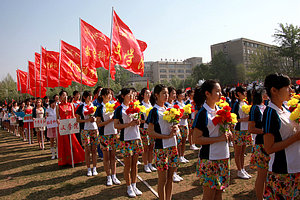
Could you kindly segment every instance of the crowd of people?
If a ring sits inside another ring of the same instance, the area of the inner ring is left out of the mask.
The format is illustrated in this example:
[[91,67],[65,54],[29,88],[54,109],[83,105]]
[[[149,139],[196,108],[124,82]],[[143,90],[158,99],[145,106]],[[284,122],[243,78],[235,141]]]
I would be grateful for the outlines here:
[[[254,84],[222,89],[219,83],[214,80],[207,80],[196,88],[187,90],[177,89],[160,84],[155,86],[152,92],[147,87],[138,92],[133,88],[124,88],[115,96],[113,89],[98,87],[94,90],[93,94],[89,91],[84,91],[81,98],[79,91],[74,91],[72,97],[68,95],[66,91],[62,91],[50,100],[46,97],[42,99],[27,99],[19,104],[15,101],[10,104],[1,106],[1,126],[6,130],[20,137],[25,141],[35,142],[35,134],[37,139],[38,148],[45,149],[44,141],[50,141],[51,160],[58,158],[58,165],[72,165],[71,152],[75,163],[85,162],[87,167],[87,176],[97,176],[97,152],[103,159],[104,168],[107,178],[106,186],[120,185],[121,181],[116,177],[116,152],[119,150],[124,160],[124,178],[126,183],[128,197],[135,197],[143,194],[137,187],[137,168],[140,155],[144,166],[144,171],[148,173],[157,172],[158,178],[158,194],[160,199],[171,199],[173,182],[184,181],[177,171],[181,163],[190,162],[184,157],[187,141],[191,150],[199,150],[199,157],[195,171],[203,188],[203,199],[222,199],[222,193],[230,184],[230,146],[234,147],[234,156],[237,169],[237,177],[248,180],[252,177],[245,169],[245,150],[247,146],[252,147],[251,166],[257,170],[257,178],[254,186],[257,199],[300,199],[300,129],[291,122],[290,113],[287,103],[295,89],[291,87],[291,80],[286,75],[272,74],[267,76],[263,84]],[[15,114],[21,112],[32,115],[32,119],[41,118],[55,118],[59,127],[61,120],[75,118],[80,125],[80,132],[69,136],[59,134],[59,129],[54,127],[50,128],[44,127],[34,128],[33,122],[23,122],[23,118]],[[228,127],[225,132],[221,131],[220,124],[215,124],[214,119],[222,108],[218,106],[221,99],[225,99],[231,110],[237,117],[237,123]],[[181,115],[178,123],[171,123],[164,118],[166,112],[173,108],[184,109],[189,103],[193,109],[191,113]],[[146,109],[136,118],[129,114],[128,110],[138,104]],[[252,105],[249,114],[243,111],[243,105]],[[12,124],[10,118],[16,116],[17,121]],[[110,105],[115,105],[111,112]],[[73,152],[69,151],[71,143]]]

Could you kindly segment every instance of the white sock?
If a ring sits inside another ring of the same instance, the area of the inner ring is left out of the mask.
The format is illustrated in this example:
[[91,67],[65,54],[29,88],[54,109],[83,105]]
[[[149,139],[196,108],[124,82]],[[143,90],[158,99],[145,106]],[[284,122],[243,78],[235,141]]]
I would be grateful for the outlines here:
[[151,167],[152,165],[152,163],[148,163],[148,167]]
[[114,174],[110,176],[113,178],[116,178],[116,174]]
[[88,171],[91,171],[91,168],[88,168]]
[[177,176],[177,171],[176,173],[175,171],[173,175]]
[[131,186],[134,188],[136,188],[136,183],[132,183]]
[[93,167],[93,171],[97,170],[96,169],[96,167]]
[[112,176],[107,176],[107,179],[110,179],[111,177]]
[[132,186],[130,184],[128,187],[127,185],[128,190],[132,188]]

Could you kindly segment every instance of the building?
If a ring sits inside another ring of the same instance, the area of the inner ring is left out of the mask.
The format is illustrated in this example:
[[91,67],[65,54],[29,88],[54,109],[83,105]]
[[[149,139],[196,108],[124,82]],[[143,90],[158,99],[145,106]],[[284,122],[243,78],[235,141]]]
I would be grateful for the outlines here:
[[272,45],[256,41],[244,38],[240,38],[238,39],[232,40],[225,42],[220,43],[211,45],[211,58],[213,58],[215,54],[219,52],[223,52],[225,56],[230,59],[233,63],[235,65],[243,64],[246,68],[247,69],[250,64],[250,58],[251,54],[256,54],[258,49],[262,49],[263,48],[267,50],[274,48],[274,46]]
[[157,61],[145,62],[144,75],[144,77],[139,77],[141,76],[131,73],[130,74],[130,80],[128,80],[128,83],[135,84],[140,83],[138,84],[144,85],[147,83],[147,79],[149,79],[149,82],[156,83],[161,82],[164,80],[170,81],[173,77],[177,77],[178,79],[183,80],[185,79],[192,74],[192,68],[198,65],[202,64],[202,57],[193,57],[187,59],[183,61],[177,61],[173,60]]

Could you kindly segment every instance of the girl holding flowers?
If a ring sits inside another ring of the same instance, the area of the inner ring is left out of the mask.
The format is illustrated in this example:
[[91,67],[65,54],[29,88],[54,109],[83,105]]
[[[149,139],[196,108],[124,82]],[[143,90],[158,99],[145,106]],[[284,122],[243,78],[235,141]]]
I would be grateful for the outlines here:
[[114,127],[114,121],[113,116],[114,108],[115,104],[108,103],[112,100],[112,90],[109,88],[103,88],[100,94],[100,98],[98,98],[100,105],[97,109],[95,116],[97,117],[97,122],[99,133],[99,139],[103,153],[103,161],[104,169],[106,173],[107,177],[107,186],[111,186],[113,183],[118,185],[122,183],[117,179],[116,174],[116,163],[115,158],[116,150],[118,143],[117,131]]
[[[213,80],[207,80],[202,84],[200,88],[196,88],[194,100],[198,107],[202,105],[197,114],[193,123],[194,133],[194,139],[196,144],[202,145],[199,154],[199,158],[197,166],[197,175],[200,179],[200,182],[203,186],[203,199],[222,199],[222,191],[229,186],[229,180],[230,176],[229,167],[229,147],[228,143],[231,137],[231,131],[225,131],[225,133],[220,132],[220,125],[213,122],[217,115],[219,108],[216,104],[220,99],[222,92],[219,83]],[[230,111],[230,107],[227,105],[229,117],[228,121],[232,120],[231,124],[235,122]]]
[[247,179],[251,178],[251,175],[250,175],[245,171],[244,166],[244,157],[246,146],[247,145],[251,145],[251,141],[252,141],[251,135],[248,131],[248,125],[249,115],[243,112],[242,106],[247,105],[247,104],[245,100],[246,96],[246,89],[240,86],[236,88],[236,92],[237,100],[239,100],[235,102],[232,107],[232,112],[236,114],[237,116],[238,122],[236,126],[235,125],[235,130],[233,135],[234,143],[234,153],[236,165],[238,170],[237,175],[239,177],[243,179]]
[[250,162],[252,166],[257,168],[257,176],[255,184],[255,188],[256,194],[258,200],[262,200],[263,198],[263,194],[265,186],[266,179],[268,167],[269,157],[264,148],[263,141],[262,119],[263,113],[266,107],[263,100],[263,96],[265,92],[263,89],[255,89],[253,92],[253,104],[250,111],[249,116],[248,129],[250,134],[256,134],[255,141],[251,158]]
[[114,112],[114,127],[120,130],[120,150],[124,157],[124,178],[126,182],[127,188],[127,193],[130,197],[134,197],[143,193],[136,187],[137,175],[137,166],[138,156],[143,153],[143,148],[139,131],[140,119],[133,119],[130,114],[129,116],[126,111],[129,109],[134,110],[129,107],[131,102],[133,101],[133,95],[132,91],[128,88],[123,88],[119,97],[119,101],[122,103]]
[[290,86],[291,83],[290,78],[284,75],[272,74],[267,76],[264,83],[267,93],[271,100],[264,112],[263,117],[264,145],[266,151],[270,156],[269,166],[264,196],[265,199],[296,199],[300,196],[299,192],[300,186],[300,131],[297,131],[293,125],[292,121],[290,118],[290,112],[283,107],[283,102],[290,99],[292,90]]
[[[180,158],[179,159],[181,163],[186,163],[190,161],[186,159],[185,160],[184,155],[186,143],[186,138],[188,137],[189,133],[188,123],[187,119],[189,118],[189,114],[184,113],[184,114],[180,120],[179,125],[180,133],[182,138],[181,140],[181,144],[179,148],[179,154]],[[179,109],[183,109],[186,106],[184,102],[185,93],[184,92],[182,89],[176,90],[177,100],[174,104],[179,106]]]
[[[148,124],[144,122],[147,118],[147,114],[145,113],[144,112],[141,116],[142,118],[142,122],[140,126],[140,132],[143,144],[144,150],[142,157],[144,165],[144,171],[148,173],[152,172],[153,171],[157,171],[157,169],[152,165],[153,157],[154,139],[149,137],[148,132]],[[143,88],[139,96],[139,100],[141,103],[141,105],[145,106],[146,110],[151,110],[152,108],[150,101],[151,92],[147,88]]]
[[[97,156],[96,151],[98,140],[98,133],[95,115],[96,107],[95,108],[92,102],[93,99],[92,94],[90,91],[84,91],[83,95],[84,103],[77,109],[76,114],[77,122],[80,123],[84,123],[84,127],[81,133],[82,144],[83,144],[85,151],[85,158],[86,164],[88,169],[87,176],[95,176],[98,174],[96,169],[97,161]],[[91,171],[90,164],[90,154],[92,154],[93,171]]]
[[171,200],[172,194],[173,175],[179,165],[177,145],[176,134],[179,130],[177,125],[173,125],[167,120],[171,121],[171,118],[166,119],[166,113],[167,109],[164,105],[167,100],[169,95],[167,87],[160,84],[155,86],[153,94],[151,96],[151,102],[154,106],[152,110],[151,110],[147,119],[149,136],[155,139],[155,148],[154,146],[155,161],[158,171],[158,192],[160,200]]
[[[199,158],[197,166],[197,174],[203,187],[203,199],[222,199],[222,191],[229,186],[229,147],[228,143],[231,138],[231,132],[229,131],[222,132],[220,128],[222,120],[215,124],[215,119],[222,119],[217,115],[219,108],[216,104],[221,98],[222,91],[219,83],[213,80],[207,80],[202,84],[200,88],[196,88],[194,98],[195,102],[200,108],[196,116],[193,124],[195,140],[196,144],[202,145],[199,154]],[[230,107],[226,106],[224,111],[228,123],[234,123],[234,118],[232,114],[230,114]]]

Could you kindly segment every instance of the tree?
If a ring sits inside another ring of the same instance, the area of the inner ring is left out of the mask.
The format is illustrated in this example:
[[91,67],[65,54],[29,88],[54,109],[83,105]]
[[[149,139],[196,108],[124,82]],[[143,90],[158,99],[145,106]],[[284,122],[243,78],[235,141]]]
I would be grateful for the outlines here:
[[[275,41],[280,45],[277,49],[279,53],[282,57],[290,58],[292,63],[291,75],[294,75],[299,74],[299,69],[300,49],[300,28],[291,24],[285,24],[280,23],[279,25],[279,29],[276,29],[275,35],[274,33]],[[297,64],[297,69],[296,66],[296,62]]]

